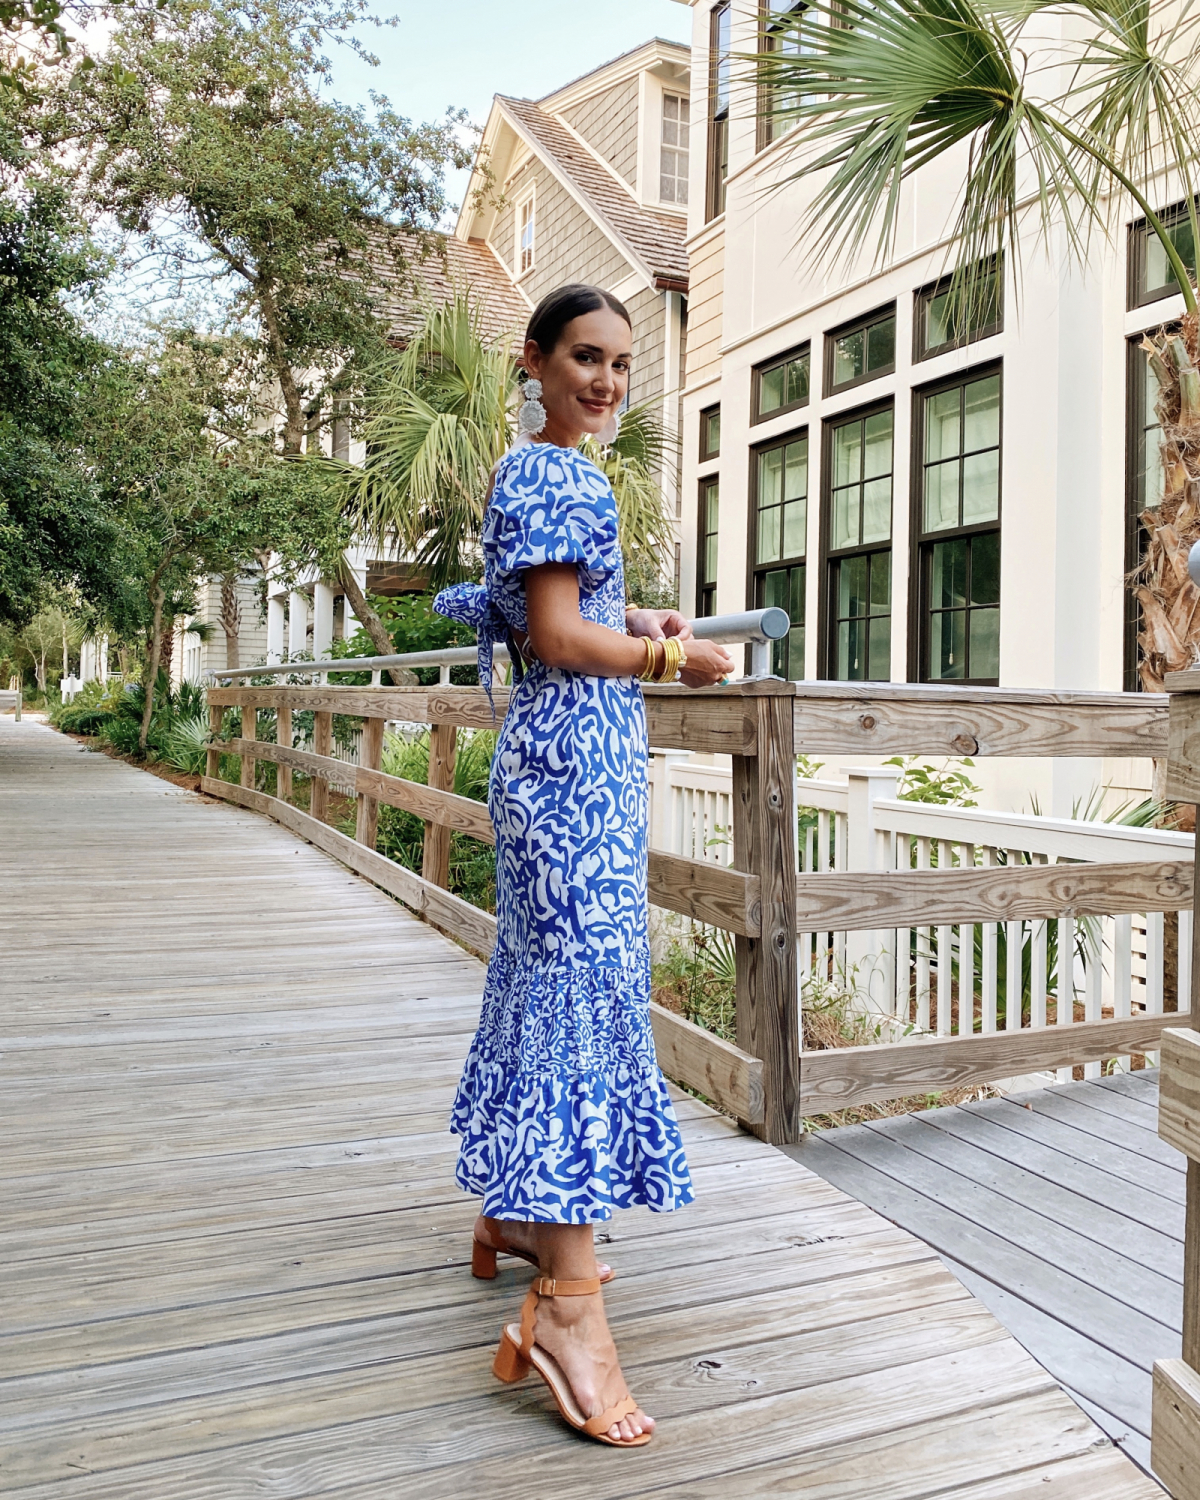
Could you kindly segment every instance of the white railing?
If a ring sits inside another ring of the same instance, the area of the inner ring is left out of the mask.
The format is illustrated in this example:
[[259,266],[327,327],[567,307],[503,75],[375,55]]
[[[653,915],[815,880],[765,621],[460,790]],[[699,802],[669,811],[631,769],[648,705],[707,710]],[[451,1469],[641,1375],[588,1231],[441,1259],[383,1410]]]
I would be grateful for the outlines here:
[[[888,1041],[898,1034],[965,1035],[1161,1013],[1170,988],[1178,1010],[1189,1010],[1192,914],[1159,912],[875,931],[799,933],[801,993],[817,973],[853,988],[861,1005],[888,1023]],[[1015,863],[1104,862],[1192,856],[1192,835],[1093,822],[923,804],[895,798],[896,772],[886,768],[850,773],[846,782],[798,778],[797,862],[800,872],[990,867]],[[651,756],[651,843],[670,852],[731,863],[730,767],[675,753]],[[1185,960],[1168,965],[1168,939]],[[1085,1064],[1085,1076],[1099,1076],[1100,1062]]]

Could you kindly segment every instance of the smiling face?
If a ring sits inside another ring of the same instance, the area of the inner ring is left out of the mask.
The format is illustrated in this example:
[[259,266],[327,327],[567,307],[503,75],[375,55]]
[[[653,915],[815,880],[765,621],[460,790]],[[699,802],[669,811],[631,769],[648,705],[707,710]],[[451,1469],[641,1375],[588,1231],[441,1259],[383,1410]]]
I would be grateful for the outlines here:
[[525,344],[524,363],[530,375],[543,383],[542,403],[548,416],[540,438],[564,446],[575,446],[582,435],[600,433],[623,402],[629,384],[632,336],[628,323],[607,306],[577,317],[565,325],[554,349],[547,354],[532,339]]

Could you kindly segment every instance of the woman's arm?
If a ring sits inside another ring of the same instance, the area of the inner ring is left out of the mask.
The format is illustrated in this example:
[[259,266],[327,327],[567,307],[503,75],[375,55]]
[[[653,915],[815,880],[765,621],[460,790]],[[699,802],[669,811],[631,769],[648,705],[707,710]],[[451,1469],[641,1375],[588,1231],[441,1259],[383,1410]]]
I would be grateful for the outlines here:
[[[528,570],[524,575],[530,643],[535,654],[545,665],[596,676],[639,676],[646,664],[645,642],[581,618],[577,569],[574,564],[545,564]],[[716,643],[688,639],[686,649],[688,663],[681,673],[682,680],[691,687],[714,685],[735,668],[731,657]],[[664,660],[663,646],[655,646],[656,666],[661,670]]]

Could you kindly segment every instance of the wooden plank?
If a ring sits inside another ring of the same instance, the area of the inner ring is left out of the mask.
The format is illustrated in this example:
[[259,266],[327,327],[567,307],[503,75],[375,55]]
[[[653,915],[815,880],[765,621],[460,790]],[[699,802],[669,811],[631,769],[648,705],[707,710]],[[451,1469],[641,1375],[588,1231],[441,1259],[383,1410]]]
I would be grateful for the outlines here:
[[[359,789],[357,793],[356,828],[356,841],[371,849],[376,847],[378,823],[378,799]],[[360,758],[360,765],[357,769],[380,773],[385,726],[385,720],[378,718],[372,718],[365,721]]]
[[796,916],[795,775],[790,694],[780,693],[756,698],[758,755],[733,757],[734,862],[737,868],[759,878],[760,935],[736,935],[736,1023],[738,1043],[742,1050],[763,1059],[764,1117],[759,1129],[764,1137],[776,1145],[797,1140],[802,1130]]
[[1183,1360],[1159,1360],[1154,1367],[1154,1388],[1152,1442],[1152,1461],[1155,1472],[1168,1488],[1174,1500],[1200,1500],[1200,1374]]
[[1179,1023],[1180,1015],[1149,1015],[1140,1017],[998,1034],[927,1038],[906,1042],[807,1052],[803,1053],[801,1110],[807,1115],[989,1082],[1050,1068],[1109,1058],[1158,1047],[1163,1030]]
[[727,868],[722,865],[678,857],[656,849],[649,852],[649,898],[652,903],[684,914],[694,919],[745,936],[758,936],[761,925],[760,881],[758,876]]
[[253,709],[244,709],[242,715],[242,733],[239,743],[245,748],[241,751],[240,782],[243,787],[253,788],[255,784],[256,766],[253,749],[254,743],[257,739],[257,711]]
[[[276,712],[276,748],[286,750],[292,748],[293,738],[292,710],[287,707],[279,707]],[[293,776],[291,766],[277,761],[277,771],[276,794],[281,800],[290,801],[293,795]]]
[[845,931],[944,925],[971,922],[1183,910],[1193,906],[1193,861],[1158,860],[1099,864],[1014,865],[983,868],[820,873],[800,876],[797,881],[797,921],[803,931]]
[[1173,690],[1170,695],[1168,750],[1165,791],[1167,797],[1194,805],[1200,802],[1200,696]]
[[421,818],[470,835],[488,843],[496,842],[486,806],[473,800],[363,766],[357,766],[329,757],[267,744],[260,742],[256,751],[261,757],[302,770],[310,775],[353,784],[356,795],[371,798],[408,811]]
[[1181,1016],[1166,1016],[1167,1025],[1162,1034],[1158,1119],[1158,1131],[1164,1140],[1193,1160],[1200,1160],[1200,1032],[1177,1026]]
[[[318,709],[314,715],[313,744],[314,755],[324,758],[330,758],[332,748],[332,712]],[[328,816],[329,794],[329,784],[326,779],[318,777],[310,780],[310,815],[320,822],[325,822]]]
[[764,1117],[762,1061],[655,1003],[651,1003],[651,1019],[659,1065],[668,1076],[685,1086],[696,1090],[723,1109],[750,1123],[761,1123]]
[[[453,792],[457,744],[457,727],[451,723],[436,723],[431,726],[428,768],[428,785],[431,790]],[[424,833],[422,875],[424,879],[444,889],[448,888],[451,845],[451,832],[445,825],[431,821],[426,824]]]
[[265,794],[204,778],[200,790],[266,815],[390,893],[440,929],[446,931],[482,957],[488,957],[495,944],[495,918],[446,891],[441,890],[377,852],[364,847],[307,814]]
[[795,733],[798,753],[889,754],[1020,756],[1111,756],[1156,757],[1167,753],[1167,695],[1082,693],[1035,690],[971,689],[933,685],[822,683],[805,682],[796,684]]
[[754,684],[731,684],[723,688],[692,690],[674,686],[647,685],[643,686],[649,742],[654,747],[684,749],[702,753],[754,756],[758,753],[758,719],[754,706]]
[[351,716],[419,724],[452,723],[462,727],[495,729],[507,710],[509,690],[497,685],[494,689],[495,715],[482,689],[435,685],[431,687],[321,687],[213,688],[207,693],[210,704],[233,706],[241,704],[263,708],[321,711]]
[[219,765],[221,749],[214,743],[219,740],[226,710],[223,706],[212,705],[209,709],[209,727],[210,742],[206,754],[206,773],[209,778],[216,779],[219,775]]

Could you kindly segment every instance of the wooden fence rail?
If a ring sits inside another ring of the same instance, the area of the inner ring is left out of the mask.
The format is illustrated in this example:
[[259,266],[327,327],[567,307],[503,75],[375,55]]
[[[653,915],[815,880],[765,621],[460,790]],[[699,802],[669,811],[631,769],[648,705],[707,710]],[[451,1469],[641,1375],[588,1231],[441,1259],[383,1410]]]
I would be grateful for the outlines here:
[[[1156,1047],[1164,1027],[1188,1020],[1187,1014],[1100,1017],[1098,999],[1078,1024],[1066,1005],[1056,1026],[931,1037],[823,1052],[801,1052],[796,934],[801,930],[938,929],[974,922],[1018,925],[1024,920],[1187,910],[1195,901],[1191,861],[1178,856],[1104,863],[886,870],[798,870],[794,762],[798,751],[1018,755],[1161,755],[1182,739],[1166,695],[1039,693],[879,684],[788,683],[752,680],[700,692],[657,686],[645,691],[649,736],[655,747],[731,755],[732,865],[651,851],[648,889],[655,904],[734,934],[737,963],[736,1046],[655,1006],[655,1037],[665,1072],[714,1100],[771,1141],[796,1141],[806,1115],[1048,1068],[1087,1064]],[[479,953],[488,954],[495,942],[495,920],[447,891],[450,834],[495,841],[485,807],[452,791],[458,729],[492,729],[507,706],[507,691],[496,689],[496,718],[479,688],[433,687],[217,687],[208,694],[215,737],[229,708],[241,709],[242,733],[211,748],[203,790],[267,814],[334,855]],[[381,770],[385,721],[431,726],[429,784],[415,784]],[[375,849],[379,804],[400,807],[426,822],[421,875],[382,857]],[[359,766],[331,755],[333,715],[365,719]],[[354,839],[327,826],[329,785],[347,788],[358,799]],[[305,709],[315,716],[312,750],[293,746],[294,714]],[[218,779],[221,752],[242,757],[237,786]],[[290,805],[296,772],[310,777],[310,810]],[[259,761],[278,767],[274,798],[256,788]],[[258,711],[276,713],[276,741],[259,738]]]

